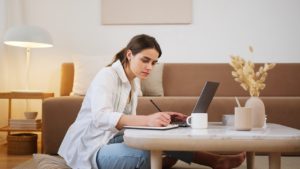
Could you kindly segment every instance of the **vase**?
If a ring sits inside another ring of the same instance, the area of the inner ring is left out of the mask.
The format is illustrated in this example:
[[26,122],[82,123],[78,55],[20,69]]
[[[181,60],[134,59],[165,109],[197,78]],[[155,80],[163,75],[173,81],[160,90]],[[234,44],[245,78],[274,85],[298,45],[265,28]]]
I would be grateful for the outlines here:
[[246,101],[245,107],[248,107],[252,109],[252,127],[255,128],[263,128],[265,124],[265,116],[266,118],[265,111],[265,107],[263,102],[259,97],[253,96]]

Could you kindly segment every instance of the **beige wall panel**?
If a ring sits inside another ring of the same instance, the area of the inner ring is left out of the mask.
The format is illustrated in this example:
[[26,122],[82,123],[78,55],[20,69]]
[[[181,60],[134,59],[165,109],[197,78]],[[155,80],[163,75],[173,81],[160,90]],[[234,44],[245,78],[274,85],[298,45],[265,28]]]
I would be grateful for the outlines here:
[[102,24],[114,25],[123,24],[188,24],[192,23],[192,0],[101,0],[101,12]]

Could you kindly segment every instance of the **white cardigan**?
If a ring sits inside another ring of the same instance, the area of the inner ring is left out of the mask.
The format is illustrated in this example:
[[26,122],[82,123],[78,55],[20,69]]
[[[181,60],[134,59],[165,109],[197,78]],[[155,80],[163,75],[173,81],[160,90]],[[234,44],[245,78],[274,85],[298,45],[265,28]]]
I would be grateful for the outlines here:
[[[66,134],[59,149],[58,154],[64,158],[69,166],[74,169],[90,169],[88,168],[97,169],[96,158],[97,151],[111,139],[118,131],[115,127],[124,111],[131,88],[130,82],[128,80],[124,70],[120,61],[116,61],[111,67],[106,67],[97,73],[88,90],[84,99],[79,113],[74,123],[71,125]],[[132,102],[132,114],[136,114],[137,98],[140,88],[140,82],[138,78],[134,79]]]

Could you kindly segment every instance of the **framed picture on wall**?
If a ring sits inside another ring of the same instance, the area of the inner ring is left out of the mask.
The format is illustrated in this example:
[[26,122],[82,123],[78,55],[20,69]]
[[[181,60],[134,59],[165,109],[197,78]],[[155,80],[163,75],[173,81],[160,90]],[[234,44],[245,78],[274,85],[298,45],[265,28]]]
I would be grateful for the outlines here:
[[188,24],[192,23],[192,0],[101,0],[101,23],[105,25],[134,24]]

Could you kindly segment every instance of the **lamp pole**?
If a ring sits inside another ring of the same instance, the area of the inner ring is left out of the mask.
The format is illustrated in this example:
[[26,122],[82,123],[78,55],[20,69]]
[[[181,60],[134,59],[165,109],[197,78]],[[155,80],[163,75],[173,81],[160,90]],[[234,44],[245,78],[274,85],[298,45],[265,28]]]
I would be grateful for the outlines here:
[[[30,60],[30,49],[28,46],[26,49],[26,70],[25,74],[26,72],[25,86],[25,90],[28,91],[29,91],[29,76]],[[30,100],[26,99],[26,111],[28,112],[30,108],[29,101]]]
[[29,90],[29,75],[30,61],[30,49],[28,46],[26,49],[26,74],[25,89],[28,90]]

